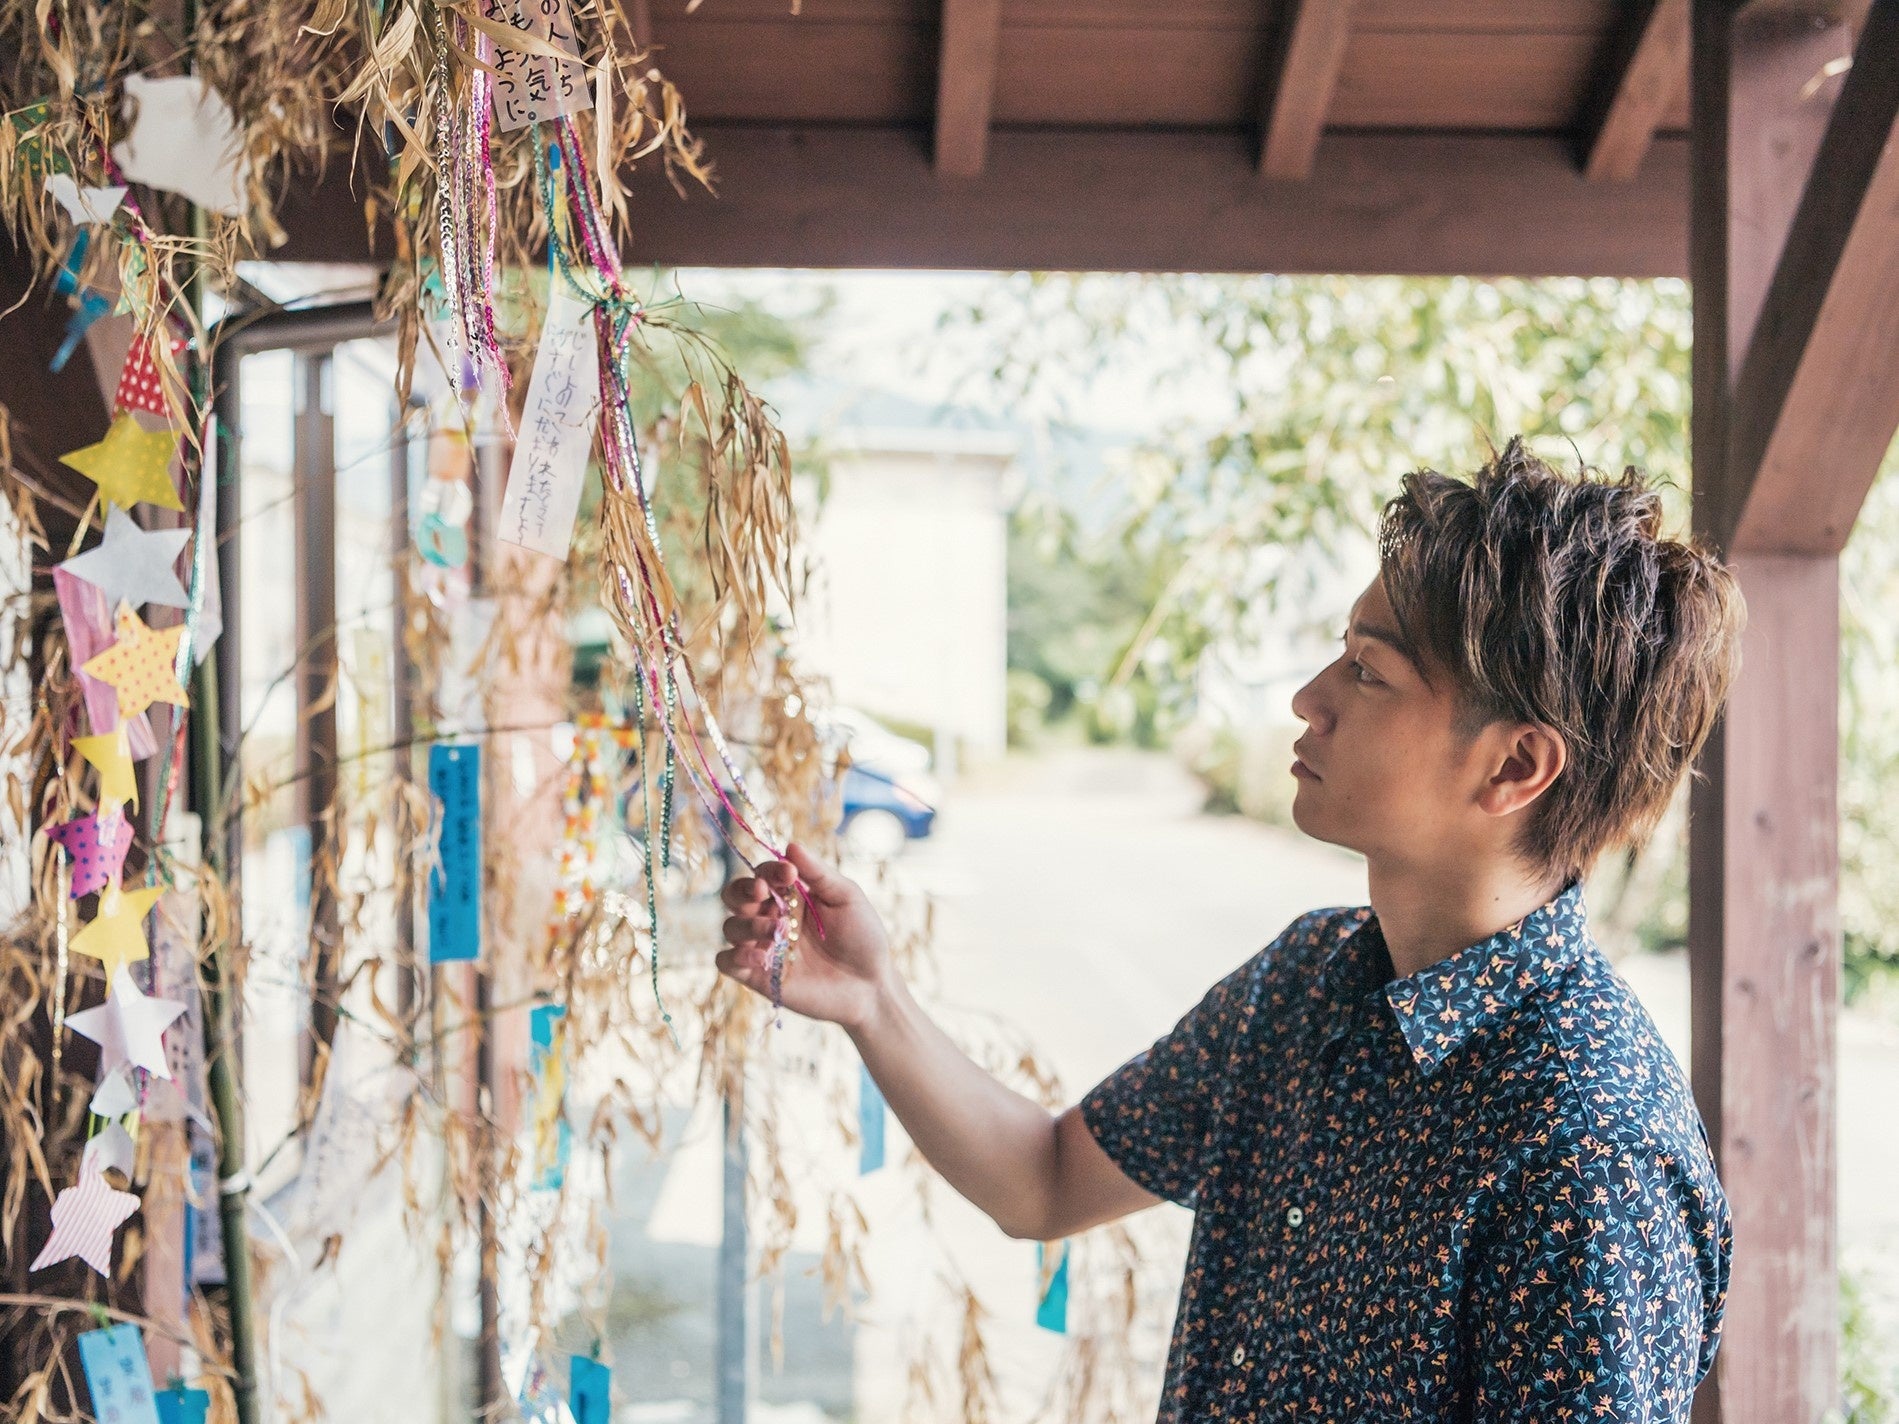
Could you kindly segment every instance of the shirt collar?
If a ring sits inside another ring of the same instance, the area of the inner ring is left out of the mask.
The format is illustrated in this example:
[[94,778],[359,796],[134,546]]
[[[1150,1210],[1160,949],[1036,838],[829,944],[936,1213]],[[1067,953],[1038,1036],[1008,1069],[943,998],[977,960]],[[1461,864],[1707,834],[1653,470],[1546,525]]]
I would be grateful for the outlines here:
[[1556,978],[1590,945],[1580,882],[1572,882],[1560,895],[1516,923],[1408,977],[1394,979],[1385,985],[1385,994],[1416,1062],[1427,1076],[1436,1070],[1473,1032],[1506,1016],[1531,992]]

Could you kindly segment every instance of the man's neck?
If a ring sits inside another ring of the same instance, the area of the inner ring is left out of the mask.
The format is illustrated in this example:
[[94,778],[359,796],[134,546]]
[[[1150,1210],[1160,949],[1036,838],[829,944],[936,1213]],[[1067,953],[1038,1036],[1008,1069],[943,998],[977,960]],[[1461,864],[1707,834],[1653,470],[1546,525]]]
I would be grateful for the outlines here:
[[1507,862],[1473,870],[1467,865],[1454,870],[1440,866],[1394,868],[1369,865],[1370,901],[1398,977],[1408,977],[1512,925],[1559,895],[1564,884],[1531,878],[1518,866]]

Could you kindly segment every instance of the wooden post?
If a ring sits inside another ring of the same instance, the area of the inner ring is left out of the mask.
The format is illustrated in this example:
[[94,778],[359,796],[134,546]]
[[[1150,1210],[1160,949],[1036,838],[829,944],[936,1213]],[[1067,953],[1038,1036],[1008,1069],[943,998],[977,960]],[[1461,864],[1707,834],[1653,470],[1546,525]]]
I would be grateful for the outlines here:
[[[1838,1340],[1835,1220],[1835,1044],[1840,965],[1837,829],[1838,555],[1766,552],[1733,558],[1750,613],[1740,677],[1690,796],[1690,876],[1694,1086],[1733,1212],[1734,1254],[1721,1352],[1696,1401],[1696,1421],[1729,1424],[1818,1424],[1836,1402]],[[1694,0],[1692,48],[1693,172],[1691,262],[1694,285],[1694,501],[1697,530],[1719,540],[1754,476],[1730,458],[1733,388],[1826,127],[1838,83],[1823,71],[1849,47],[1846,27],[1780,14],[1736,15],[1731,0]]]
[[310,837],[311,989],[310,1028],[303,1050],[302,1081],[307,1089],[314,1081],[333,1041],[338,1019],[340,932],[334,882],[333,847],[337,773],[337,639],[336,628],[333,352],[328,348],[297,352],[294,379],[297,387],[295,489],[297,556],[296,597],[298,748],[301,809]]

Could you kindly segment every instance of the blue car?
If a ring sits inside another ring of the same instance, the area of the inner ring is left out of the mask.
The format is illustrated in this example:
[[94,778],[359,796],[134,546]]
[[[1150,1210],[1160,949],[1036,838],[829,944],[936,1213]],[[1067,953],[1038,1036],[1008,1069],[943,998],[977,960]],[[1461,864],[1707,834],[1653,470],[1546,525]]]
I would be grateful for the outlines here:
[[930,836],[937,810],[917,789],[898,778],[855,763],[847,768],[842,788],[842,817],[838,834],[847,852],[868,860],[888,860],[899,854],[907,841]]

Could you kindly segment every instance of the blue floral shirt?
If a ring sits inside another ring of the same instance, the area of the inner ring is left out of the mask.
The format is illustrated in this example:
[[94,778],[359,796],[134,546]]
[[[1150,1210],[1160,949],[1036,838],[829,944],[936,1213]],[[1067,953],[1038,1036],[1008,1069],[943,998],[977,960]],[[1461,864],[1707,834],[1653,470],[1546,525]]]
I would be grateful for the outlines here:
[[1409,978],[1397,978],[1375,918],[1367,908],[1312,912],[1214,988],[1167,1036],[1091,1090],[1081,1108],[1095,1138],[1135,1182],[1197,1213],[1159,1415],[1163,1424],[1209,1421],[1687,1421],[1694,1388],[1713,1362],[1730,1258],[1729,1215],[1685,1077],[1642,1006],[1589,937],[1577,885],[1521,922]]

